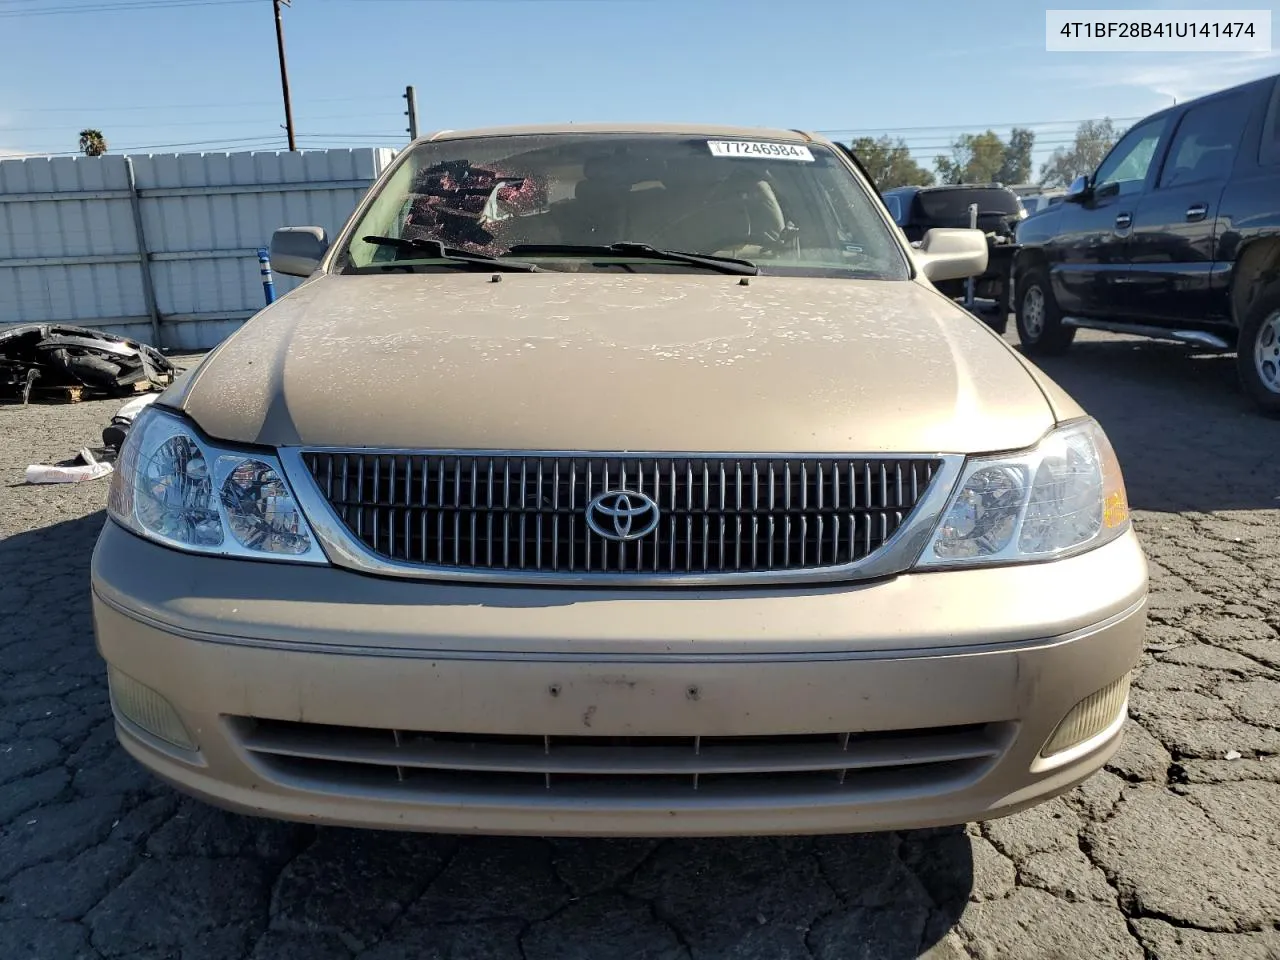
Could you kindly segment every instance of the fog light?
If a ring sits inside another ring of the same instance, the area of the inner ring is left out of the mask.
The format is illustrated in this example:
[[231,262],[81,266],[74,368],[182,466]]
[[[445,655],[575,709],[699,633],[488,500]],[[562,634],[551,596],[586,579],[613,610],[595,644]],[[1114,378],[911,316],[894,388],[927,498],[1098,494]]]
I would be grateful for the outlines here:
[[1127,675],[1086,698],[1076,705],[1060,723],[1041,751],[1041,756],[1047,758],[1063,752],[1100,734],[1110,726],[1124,707],[1129,693],[1130,679]]
[[109,690],[112,702],[121,715],[153,736],[186,750],[195,751],[197,746],[171,704],[157,692],[141,683],[109,666],[108,671]]

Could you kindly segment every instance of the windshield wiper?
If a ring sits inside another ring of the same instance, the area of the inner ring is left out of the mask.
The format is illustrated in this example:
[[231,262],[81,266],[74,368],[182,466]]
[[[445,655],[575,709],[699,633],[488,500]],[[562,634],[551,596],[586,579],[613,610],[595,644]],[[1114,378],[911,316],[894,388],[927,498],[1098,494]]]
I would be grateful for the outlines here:
[[750,260],[662,249],[640,242],[624,241],[605,245],[539,244],[524,244],[513,246],[508,253],[516,255],[560,254],[568,256],[589,256],[613,254],[632,255],[658,260],[681,263],[715,270],[722,273],[744,275],[759,275],[759,267]]
[[[447,246],[438,240],[423,238],[402,238],[378,236],[366,236],[361,239],[367,243],[395,247],[399,249],[425,253],[430,258],[460,263],[475,264],[486,269],[517,272],[539,272],[541,268],[531,263],[510,260]],[[394,263],[370,265],[391,268],[396,267]]]

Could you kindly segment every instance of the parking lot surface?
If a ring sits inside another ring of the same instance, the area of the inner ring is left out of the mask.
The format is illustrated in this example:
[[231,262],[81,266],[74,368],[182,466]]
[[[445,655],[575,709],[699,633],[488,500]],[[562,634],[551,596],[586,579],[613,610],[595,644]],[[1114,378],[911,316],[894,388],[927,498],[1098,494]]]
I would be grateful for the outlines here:
[[1107,428],[1124,466],[1136,522],[1152,566],[1151,622],[1125,746],[1109,768],[1069,795],[1011,818],[965,828],[845,837],[654,841],[577,841],[447,837],[326,829],[239,817],[179,796],[138,768],[114,742],[101,660],[93,647],[87,576],[90,552],[103,521],[107,482],[44,488],[21,484],[25,465],[70,457],[79,446],[95,444],[119,401],[0,408],[0,826],[0,959],[77,958],[323,960],[532,960],[710,958],[1109,960],[1116,958],[1278,960],[1280,952],[1280,424],[1257,417],[1234,383],[1233,356],[1198,356],[1176,347],[1086,333],[1068,356],[1043,364]]

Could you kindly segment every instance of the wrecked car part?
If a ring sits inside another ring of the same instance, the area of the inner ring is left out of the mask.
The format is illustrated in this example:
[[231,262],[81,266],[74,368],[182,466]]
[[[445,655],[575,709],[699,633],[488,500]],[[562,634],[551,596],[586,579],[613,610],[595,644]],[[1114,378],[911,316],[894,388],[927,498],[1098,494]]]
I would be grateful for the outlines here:
[[20,324],[0,331],[0,394],[21,396],[24,403],[28,402],[33,389],[82,387],[109,394],[135,392],[141,389],[163,389],[173,382],[177,369],[165,356],[153,347],[130,339],[87,328],[52,324]]

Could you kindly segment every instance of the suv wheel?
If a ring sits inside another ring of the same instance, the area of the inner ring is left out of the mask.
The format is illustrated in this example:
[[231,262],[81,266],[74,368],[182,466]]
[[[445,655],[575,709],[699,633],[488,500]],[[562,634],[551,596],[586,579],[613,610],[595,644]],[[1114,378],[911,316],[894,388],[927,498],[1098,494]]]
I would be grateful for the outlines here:
[[1237,366],[1244,389],[1265,414],[1280,417],[1280,282],[1269,286],[1252,304],[1241,328],[1237,354]]
[[1027,354],[1051,355],[1064,353],[1072,343],[1077,329],[1063,325],[1061,314],[1049,283],[1047,272],[1043,267],[1035,267],[1018,275],[1015,287],[1017,300],[1016,313],[1016,325],[1021,344]]

